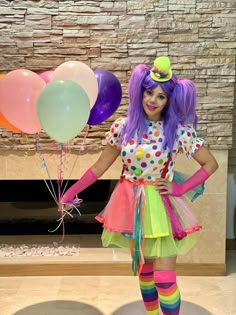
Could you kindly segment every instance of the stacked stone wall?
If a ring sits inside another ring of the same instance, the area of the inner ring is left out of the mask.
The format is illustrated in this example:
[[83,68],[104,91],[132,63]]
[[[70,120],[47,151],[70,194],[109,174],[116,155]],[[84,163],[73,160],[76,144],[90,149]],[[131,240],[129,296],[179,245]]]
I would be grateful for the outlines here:
[[[8,1],[0,0],[0,71],[4,73],[17,69],[25,68],[39,73],[48,70],[52,70],[62,63],[69,60],[79,60],[89,65],[93,70],[102,69],[112,71],[119,79],[122,85],[123,93],[122,103],[116,113],[102,124],[90,128],[86,141],[87,149],[93,151],[99,151],[103,145],[104,132],[109,129],[111,123],[117,116],[124,116],[127,109],[127,82],[132,68],[139,63],[151,64],[157,55],[167,55],[171,56],[174,72],[181,78],[193,79],[198,89],[198,111],[199,119],[198,134],[205,138],[207,145],[212,149],[222,150],[231,148],[232,142],[232,130],[234,98],[235,76],[236,28],[236,0],[209,1],[203,0],[129,0],[63,1],[46,0],[32,1]],[[0,145],[0,150],[35,150],[33,137],[16,134],[1,128]],[[55,148],[45,133],[41,131],[40,138],[42,148],[50,150]],[[83,131],[79,136],[75,138],[70,148],[78,150],[85,134]]]

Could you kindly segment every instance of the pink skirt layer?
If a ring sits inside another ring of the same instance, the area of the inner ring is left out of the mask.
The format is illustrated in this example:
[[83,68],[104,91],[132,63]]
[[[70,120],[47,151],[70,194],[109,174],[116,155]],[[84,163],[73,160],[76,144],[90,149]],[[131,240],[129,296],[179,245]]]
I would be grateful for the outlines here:
[[115,188],[107,205],[103,211],[96,216],[96,219],[103,224],[105,230],[113,232],[128,233],[133,234],[135,221],[135,211],[137,211],[138,198],[141,196],[142,201],[138,206],[144,208],[139,210],[142,212],[142,220],[143,234],[145,238],[151,238],[167,236],[175,230],[179,231],[179,229],[183,231],[183,235],[175,239],[180,239],[189,234],[200,230],[201,226],[199,225],[197,220],[187,205],[181,197],[167,196],[163,199],[153,185],[153,182],[133,182],[123,179],[121,179]]

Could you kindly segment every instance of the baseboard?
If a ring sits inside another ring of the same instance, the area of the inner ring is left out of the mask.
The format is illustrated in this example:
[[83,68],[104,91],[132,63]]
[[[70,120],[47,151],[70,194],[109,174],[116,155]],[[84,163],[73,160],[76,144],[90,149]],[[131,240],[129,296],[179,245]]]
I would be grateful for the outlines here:
[[177,274],[183,276],[225,276],[226,274],[226,264],[222,263],[223,264],[211,263],[184,263],[180,264],[177,264]]
[[226,250],[236,250],[236,239],[226,239]]
[[[74,263],[64,262],[60,262],[56,263],[55,262],[51,263],[20,263],[8,264],[0,263],[0,276],[4,277],[5,276],[9,277],[14,276],[131,276],[132,274],[130,262],[78,262]],[[226,275],[226,264],[203,264],[185,263],[177,264],[177,274],[180,276],[222,276]]]

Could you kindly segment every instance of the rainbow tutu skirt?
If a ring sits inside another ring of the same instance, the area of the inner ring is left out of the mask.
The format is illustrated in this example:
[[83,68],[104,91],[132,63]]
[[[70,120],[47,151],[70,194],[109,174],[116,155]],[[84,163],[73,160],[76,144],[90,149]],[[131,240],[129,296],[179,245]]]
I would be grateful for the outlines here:
[[196,218],[191,211],[182,197],[176,197],[168,195],[160,195],[154,186],[154,182],[144,181],[134,182],[121,178],[114,190],[108,203],[103,211],[96,216],[96,219],[103,224],[102,242],[104,247],[117,247],[130,249],[133,260],[133,271],[136,271],[138,265],[144,263],[145,258],[149,258],[169,257],[187,253],[196,244],[195,232],[201,229]]

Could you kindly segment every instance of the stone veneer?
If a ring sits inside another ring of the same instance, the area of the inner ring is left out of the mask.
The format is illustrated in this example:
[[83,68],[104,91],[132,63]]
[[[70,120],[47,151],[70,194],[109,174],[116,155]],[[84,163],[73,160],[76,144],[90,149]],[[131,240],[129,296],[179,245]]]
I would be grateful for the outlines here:
[[[0,27],[1,31],[0,44],[1,53],[0,58],[0,72],[6,72],[20,68],[24,68],[37,72],[54,69],[62,63],[69,60],[78,60],[86,63],[93,69],[104,69],[112,71],[121,81],[123,89],[123,100],[117,112],[107,121],[90,129],[87,139],[87,150],[97,152],[102,148],[104,131],[108,129],[111,123],[117,116],[124,115],[127,107],[127,82],[131,69],[138,63],[152,64],[155,56],[164,54],[171,57],[174,71],[178,76],[193,79],[198,89],[199,112],[199,121],[198,134],[203,136],[211,149],[230,149],[232,142],[232,112],[234,99],[236,35],[235,31],[236,5],[235,0],[212,1],[198,0],[161,0],[77,1],[56,1],[52,0],[28,1],[17,0],[13,1],[0,0]],[[35,150],[32,137],[23,138],[19,135],[0,129],[0,150]],[[46,135],[42,132],[40,136],[42,149],[54,149]],[[79,151],[83,134],[75,138],[71,147]]]

